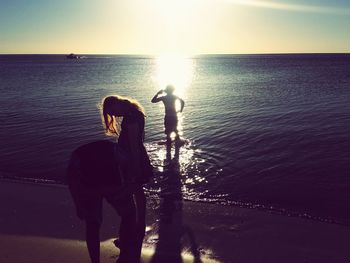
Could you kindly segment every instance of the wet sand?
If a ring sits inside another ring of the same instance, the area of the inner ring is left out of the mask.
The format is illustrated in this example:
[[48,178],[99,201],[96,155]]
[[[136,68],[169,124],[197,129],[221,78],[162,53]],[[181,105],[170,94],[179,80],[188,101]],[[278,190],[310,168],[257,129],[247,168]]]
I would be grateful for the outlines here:
[[[301,218],[289,217],[258,210],[182,201],[170,196],[161,200],[148,199],[147,232],[144,243],[142,262],[177,262],[181,261],[180,253],[185,262],[228,262],[232,263],[287,262],[350,262],[350,227],[314,221]],[[85,263],[89,261],[84,239],[84,225],[78,220],[67,188],[63,186],[39,185],[22,183],[0,182],[0,262],[12,263],[31,262],[68,262]],[[104,220],[101,230],[101,262],[115,262],[120,251],[111,242],[118,232],[119,218],[111,208],[106,204],[104,208]]]

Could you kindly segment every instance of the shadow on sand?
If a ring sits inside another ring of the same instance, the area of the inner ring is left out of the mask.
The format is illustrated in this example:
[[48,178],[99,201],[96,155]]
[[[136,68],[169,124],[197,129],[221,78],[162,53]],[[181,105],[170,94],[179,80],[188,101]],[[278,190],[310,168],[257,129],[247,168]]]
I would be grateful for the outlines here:
[[[164,161],[164,168],[163,175],[165,179],[162,185],[160,195],[160,204],[158,208],[158,217],[156,229],[158,236],[158,240],[155,248],[155,252],[150,262],[153,263],[162,263],[166,262],[175,263],[183,263],[182,254],[184,248],[193,255],[193,262],[198,263],[202,262],[200,258],[200,254],[196,243],[194,235],[190,227],[186,226],[183,221],[183,205],[182,186],[179,159],[179,146],[175,146],[175,151],[173,159],[172,157],[171,144],[166,144],[166,158]],[[187,237],[185,246],[184,240],[182,240]]]

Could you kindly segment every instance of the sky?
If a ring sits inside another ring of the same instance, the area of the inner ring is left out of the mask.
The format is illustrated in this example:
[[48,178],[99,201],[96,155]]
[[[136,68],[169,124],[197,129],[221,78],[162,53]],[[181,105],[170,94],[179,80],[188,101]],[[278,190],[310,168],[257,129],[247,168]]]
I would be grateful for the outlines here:
[[139,54],[152,55],[175,54],[187,55],[206,54],[246,54],[269,53],[350,53],[350,0],[310,0],[306,1],[296,0],[0,0],[0,54],[65,54],[73,52],[79,54]]

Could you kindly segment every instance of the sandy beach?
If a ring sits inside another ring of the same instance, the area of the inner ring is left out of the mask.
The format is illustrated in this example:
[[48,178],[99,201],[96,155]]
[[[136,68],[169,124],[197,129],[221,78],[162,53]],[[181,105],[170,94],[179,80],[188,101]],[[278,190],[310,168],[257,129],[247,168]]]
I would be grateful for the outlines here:
[[[181,251],[184,262],[230,262],[234,263],[275,262],[350,262],[350,227],[279,215],[257,210],[199,203],[174,201],[169,212],[164,211],[164,201],[148,200],[147,233],[144,243],[143,254],[143,262],[179,262]],[[89,262],[88,256],[84,241],[84,230],[82,222],[78,220],[68,191],[65,186],[27,184],[26,183],[0,182],[1,203],[0,222],[0,262],[9,263],[74,262],[78,263]],[[120,251],[115,248],[112,242],[117,233],[119,218],[110,207],[106,204],[104,208],[105,212],[104,220],[101,231],[101,262],[115,262]]]

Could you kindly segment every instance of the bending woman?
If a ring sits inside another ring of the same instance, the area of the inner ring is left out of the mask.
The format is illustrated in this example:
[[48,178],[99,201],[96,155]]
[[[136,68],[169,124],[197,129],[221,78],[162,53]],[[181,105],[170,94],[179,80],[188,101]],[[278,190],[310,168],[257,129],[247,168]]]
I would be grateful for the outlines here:
[[[105,130],[107,135],[114,136],[118,139],[118,144],[123,152],[119,152],[122,158],[128,158],[128,164],[124,171],[126,175],[126,183],[132,192],[136,209],[136,243],[132,251],[137,251],[136,255],[128,255],[128,253],[122,253],[129,250],[127,243],[122,237],[128,237],[129,233],[123,233],[123,229],[129,229],[123,227],[123,224],[128,224],[128,222],[121,222],[119,239],[121,254],[120,262],[124,262],[123,257],[133,257],[136,261],[140,259],[142,244],[145,233],[145,218],[146,200],[142,185],[147,182],[152,174],[152,166],[150,165],[147,153],[143,144],[144,138],[145,114],[143,108],[137,101],[119,96],[109,96],[103,99],[102,108],[103,121],[105,125]],[[133,262],[135,261],[125,258],[125,262]]]

